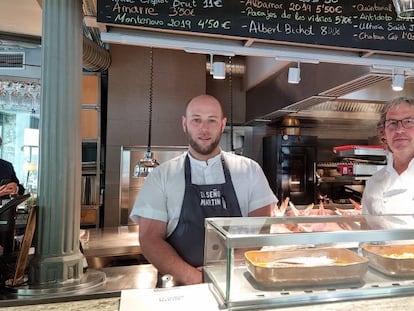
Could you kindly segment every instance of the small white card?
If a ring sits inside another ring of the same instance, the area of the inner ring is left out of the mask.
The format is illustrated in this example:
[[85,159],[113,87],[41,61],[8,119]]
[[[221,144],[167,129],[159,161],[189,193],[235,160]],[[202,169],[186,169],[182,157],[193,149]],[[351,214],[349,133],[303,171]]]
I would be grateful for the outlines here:
[[195,285],[191,285],[167,288],[151,289],[134,289],[122,290],[119,311],[132,311],[141,310],[150,311],[155,310],[159,311],[166,310],[178,310],[183,311],[192,310],[220,310],[218,302],[209,288],[209,284],[199,284]]

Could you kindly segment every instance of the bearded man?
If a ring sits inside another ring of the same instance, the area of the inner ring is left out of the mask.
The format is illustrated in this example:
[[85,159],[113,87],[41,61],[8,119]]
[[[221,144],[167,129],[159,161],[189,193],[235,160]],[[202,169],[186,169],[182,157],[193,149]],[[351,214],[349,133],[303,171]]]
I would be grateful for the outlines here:
[[147,177],[138,195],[130,216],[139,226],[139,239],[142,252],[145,258],[156,267],[161,275],[170,274],[178,286],[202,283],[202,267],[204,259],[204,218],[212,217],[270,216],[272,207],[277,201],[261,168],[258,163],[249,158],[221,150],[220,141],[228,119],[224,117],[220,102],[211,95],[200,95],[190,100],[186,108],[185,114],[182,118],[182,126],[189,142],[188,151],[182,155],[168,161],[155,168]]

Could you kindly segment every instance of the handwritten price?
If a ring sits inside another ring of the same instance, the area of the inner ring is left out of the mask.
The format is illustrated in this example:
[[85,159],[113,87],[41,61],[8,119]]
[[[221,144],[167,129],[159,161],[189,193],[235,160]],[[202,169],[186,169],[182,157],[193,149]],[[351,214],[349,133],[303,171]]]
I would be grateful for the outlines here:
[[171,13],[168,15],[171,17],[176,17],[189,16],[193,16],[195,15],[194,8],[188,8],[172,7],[171,9]]
[[353,22],[351,17],[347,16],[335,16],[335,22],[336,26],[338,24],[352,24],[352,22]]
[[220,8],[224,6],[223,0],[204,0],[203,3],[203,8]]
[[322,4],[320,4],[316,6],[316,13],[322,13],[329,14],[327,13],[335,14],[333,13],[340,14],[343,12],[342,6],[334,6]]
[[214,19],[201,19],[203,20],[199,20],[197,25],[202,29],[220,29],[218,28],[227,29],[231,29],[231,23],[230,21],[226,21],[222,22],[218,20]]
[[321,35],[326,36],[326,35],[335,36],[339,36],[340,34],[340,28],[327,26],[321,26]]

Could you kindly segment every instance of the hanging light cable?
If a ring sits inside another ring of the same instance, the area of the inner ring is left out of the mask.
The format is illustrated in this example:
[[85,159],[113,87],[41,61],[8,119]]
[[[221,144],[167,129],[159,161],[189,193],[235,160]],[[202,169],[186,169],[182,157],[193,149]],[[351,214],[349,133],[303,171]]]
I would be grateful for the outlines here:
[[229,74],[229,92],[230,112],[230,139],[231,151],[234,152],[233,132],[233,97],[232,78],[232,58],[230,55],[229,60],[230,71]]
[[143,158],[135,165],[134,170],[133,177],[135,178],[146,177],[155,167],[159,165],[156,159],[153,158],[153,154],[151,150],[151,143],[152,121],[152,114],[153,92],[153,81],[154,77],[153,62],[153,49],[151,46],[150,53],[150,77],[149,100],[149,111],[148,134],[148,140],[147,149],[145,153]]

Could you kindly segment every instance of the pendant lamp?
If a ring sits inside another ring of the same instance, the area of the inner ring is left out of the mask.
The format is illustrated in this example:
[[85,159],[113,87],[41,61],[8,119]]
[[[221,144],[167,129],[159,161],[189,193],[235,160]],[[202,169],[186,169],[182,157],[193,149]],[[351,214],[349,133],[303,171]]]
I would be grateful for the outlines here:
[[148,134],[148,142],[147,149],[145,153],[143,158],[139,160],[140,161],[135,164],[133,177],[136,178],[146,177],[150,173],[151,173],[153,169],[159,165],[156,159],[153,158],[153,153],[151,150],[151,140],[152,118],[152,113],[153,91],[153,81],[154,77],[153,68],[153,49],[151,46],[150,53],[150,77],[149,100],[149,111]]

